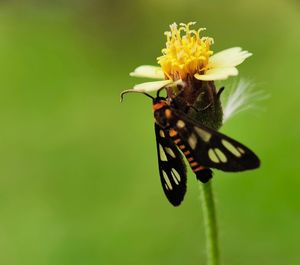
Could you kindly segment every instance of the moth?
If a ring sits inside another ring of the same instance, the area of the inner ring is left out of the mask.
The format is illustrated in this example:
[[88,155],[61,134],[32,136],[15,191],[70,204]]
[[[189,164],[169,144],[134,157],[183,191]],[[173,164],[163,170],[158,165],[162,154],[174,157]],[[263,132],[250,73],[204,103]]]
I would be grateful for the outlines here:
[[187,173],[185,164],[183,160],[184,155],[198,180],[204,183],[208,182],[212,177],[212,168],[218,169],[224,171],[234,172],[248,170],[257,168],[260,164],[260,160],[253,151],[237,141],[217,131],[203,125],[191,118],[185,113],[178,109],[175,105],[164,97],[159,96],[160,89],[155,97],[143,92],[147,96],[153,99],[153,108],[155,123],[155,129],[159,174],[163,190],[167,198],[172,205],[177,206],[182,202],[186,191]]

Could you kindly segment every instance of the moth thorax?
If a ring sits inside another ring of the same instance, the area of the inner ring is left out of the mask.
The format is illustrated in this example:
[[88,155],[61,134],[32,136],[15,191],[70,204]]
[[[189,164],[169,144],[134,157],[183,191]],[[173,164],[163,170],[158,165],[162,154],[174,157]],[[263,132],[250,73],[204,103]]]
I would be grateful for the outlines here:
[[171,109],[166,106],[164,107],[159,109],[154,112],[154,115],[156,122],[160,127],[165,128],[169,126],[169,121],[172,114]]

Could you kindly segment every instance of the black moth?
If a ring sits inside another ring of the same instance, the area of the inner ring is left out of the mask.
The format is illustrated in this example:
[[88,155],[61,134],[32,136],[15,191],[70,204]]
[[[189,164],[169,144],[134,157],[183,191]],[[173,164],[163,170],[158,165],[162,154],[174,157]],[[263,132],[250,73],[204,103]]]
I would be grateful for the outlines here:
[[[186,183],[187,179],[186,168],[182,154],[185,156],[198,180],[205,183],[212,177],[212,172],[210,168],[215,168],[224,171],[237,172],[257,168],[260,164],[258,157],[247,147],[227,136],[217,131],[204,126],[191,118],[177,108],[165,98],[159,96],[160,89],[155,98],[146,93],[142,93],[153,99],[153,107],[155,122],[155,129],[157,149],[159,171],[162,187],[167,198],[172,205],[177,206],[182,202],[186,191]],[[133,91],[124,91],[126,93]]]

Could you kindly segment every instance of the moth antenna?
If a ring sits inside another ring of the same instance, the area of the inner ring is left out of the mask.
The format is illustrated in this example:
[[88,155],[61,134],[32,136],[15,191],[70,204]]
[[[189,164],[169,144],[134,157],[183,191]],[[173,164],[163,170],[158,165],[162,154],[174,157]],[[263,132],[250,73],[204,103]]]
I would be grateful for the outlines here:
[[182,90],[183,90],[184,86],[185,86],[185,82],[180,79],[176,81],[175,81],[170,84],[168,84],[162,87],[158,90],[157,91],[157,95],[155,96],[159,97],[159,95],[162,90],[167,88],[168,87],[176,87]]
[[166,89],[166,87],[164,86],[162,87],[158,90],[157,91],[156,97],[158,98],[160,93],[163,89]]
[[120,94],[120,101],[122,104],[124,97],[124,95],[128,93],[140,93],[146,95],[146,96],[152,98],[150,99],[154,100],[154,97],[153,97],[149,94],[145,92],[138,91],[133,89],[129,89],[124,91]]

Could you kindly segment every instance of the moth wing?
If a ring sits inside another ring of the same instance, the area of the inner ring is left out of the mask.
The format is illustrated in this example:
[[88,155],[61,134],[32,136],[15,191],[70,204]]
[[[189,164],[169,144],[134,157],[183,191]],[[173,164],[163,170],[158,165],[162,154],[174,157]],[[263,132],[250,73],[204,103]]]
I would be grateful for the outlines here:
[[260,164],[260,161],[253,151],[237,141],[219,132],[199,124],[184,114],[173,112],[177,114],[173,121],[172,128],[177,132],[182,142],[191,153],[195,160],[201,165],[205,167],[214,168],[226,171],[231,171],[231,172],[248,170],[257,168]]
[[155,123],[155,128],[157,148],[158,162],[159,171],[162,187],[167,198],[172,205],[177,206],[181,203],[184,197],[186,190],[186,183],[187,179],[186,172],[186,168],[181,154],[174,143],[169,137],[167,132],[166,132]]

